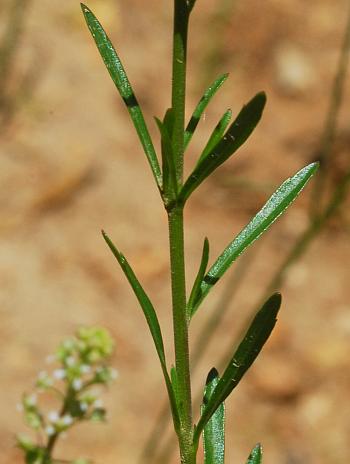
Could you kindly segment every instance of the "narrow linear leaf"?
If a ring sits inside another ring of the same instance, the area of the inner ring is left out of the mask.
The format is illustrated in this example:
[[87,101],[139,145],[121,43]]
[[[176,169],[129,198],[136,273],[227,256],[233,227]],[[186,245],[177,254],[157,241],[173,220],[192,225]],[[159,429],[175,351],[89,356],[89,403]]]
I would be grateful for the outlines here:
[[103,237],[119,264],[131,286],[139,302],[142,309],[151,333],[161,365],[171,405],[175,427],[179,427],[179,419],[175,396],[167,369],[166,364],[163,340],[159,323],[154,307],[129,264],[125,257],[117,249],[106,233],[102,231]]
[[[205,426],[203,431],[204,451],[204,464],[224,464],[225,450],[225,407],[223,402],[217,409]],[[210,400],[212,394],[219,382],[219,376],[217,371],[214,367],[209,373],[207,378],[203,401],[201,408],[201,412],[204,412],[206,406]]]
[[163,123],[167,129],[168,132],[171,139],[172,139],[173,135],[174,128],[175,122],[175,116],[173,108],[168,108],[165,114],[164,118]]
[[[167,118],[166,114],[164,123],[157,118],[155,118],[161,137],[162,166],[163,176],[163,189],[165,196],[170,194],[173,198],[177,193],[177,187],[176,170],[174,160],[174,155],[171,138],[171,134],[168,129],[169,125],[166,124]],[[172,110],[168,110],[167,112],[167,113]]]
[[192,316],[197,310],[200,304],[211,289],[223,275],[231,265],[261,234],[265,232],[296,198],[318,168],[318,163],[312,163],[299,171],[293,176],[284,181],[278,189],[273,194],[263,207],[250,222],[225,249],[212,266],[204,278],[201,284],[201,294],[199,299],[197,299],[192,311]]
[[217,143],[213,150],[207,153],[196,166],[192,173],[186,181],[180,193],[181,202],[185,202],[193,191],[216,169],[230,157],[248,138],[258,123],[261,118],[266,101],[266,96],[264,92],[260,92],[249,102],[244,106],[219,143]]
[[231,119],[232,115],[232,110],[228,109],[224,114],[217,125],[214,129],[197,163],[198,164],[207,157],[210,152],[214,150],[215,146],[219,143],[222,138],[227,127]]
[[276,323],[276,317],[281,305],[281,295],[277,293],[271,296],[256,315],[251,324],[243,339],[239,345],[212,394],[204,410],[195,431],[194,436],[196,439],[202,431],[204,427],[220,405],[229,396],[233,389],[237,386],[244,375],[256,358],[269,337]]
[[262,447],[260,443],[258,443],[253,449],[250,454],[246,463],[247,464],[261,464],[262,462]]
[[203,113],[212,98],[218,90],[228,77],[228,73],[225,73],[215,80],[208,88],[198,103],[194,111],[186,128],[184,136],[184,145],[185,149],[186,149],[197,127]]
[[160,189],[162,186],[162,177],[160,168],[155,150],[148,130],[141,110],[122,63],[111,42],[99,21],[88,7],[83,4],[80,4],[87,24],[98,49],[108,71],[122,98],[126,105],[140,140],[158,186]]
[[172,385],[172,389],[173,389],[177,407],[178,408],[179,401],[178,394],[178,381],[177,372],[175,366],[172,366],[170,370],[170,377]]
[[207,268],[209,257],[209,243],[208,238],[205,238],[203,246],[202,255],[200,265],[190,296],[187,306],[187,313],[190,319],[192,313],[192,309],[196,304],[201,295],[201,285]]
[[178,383],[177,374],[175,366],[172,366],[170,372],[171,381],[173,385],[174,393],[175,391],[175,396],[177,396],[178,387]]

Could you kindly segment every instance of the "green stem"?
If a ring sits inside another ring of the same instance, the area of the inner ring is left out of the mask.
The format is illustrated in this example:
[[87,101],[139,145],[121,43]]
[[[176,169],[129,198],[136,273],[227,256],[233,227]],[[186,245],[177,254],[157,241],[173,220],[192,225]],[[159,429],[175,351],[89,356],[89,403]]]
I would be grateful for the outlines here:
[[175,116],[173,132],[173,146],[176,170],[176,174],[178,185],[182,185],[183,173],[184,139],[185,113],[186,74],[187,46],[187,42],[189,15],[189,10],[186,0],[174,0],[174,20],[173,43],[173,60],[172,83],[172,106]]
[[[196,454],[192,444],[193,435],[191,387],[189,360],[188,321],[186,307],[186,295],[185,272],[183,206],[175,200],[171,206],[165,204],[168,214],[172,296],[173,325],[174,335],[175,363],[177,380],[176,397],[180,420],[180,427],[178,431],[178,436],[181,459],[182,464],[196,464]],[[186,76],[187,40],[190,9],[187,0],[174,0],[173,60],[172,85],[172,106],[174,117],[174,123],[172,133],[172,144],[177,185],[182,186],[183,173],[185,114]]]
[[310,214],[312,220],[320,213],[323,202],[326,179],[329,171],[329,167],[332,162],[331,156],[337,131],[337,121],[341,106],[344,99],[344,94],[346,86],[346,77],[349,63],[350,41],[350,2],[348,2],[348,10],[347,17],[339,59],[330,97],[329,106],[327,113],[323,131],[321,136],[318,150],[315,154],[315,159],[318,159],[320,163],[320,169],[318,174],[315,179],[310,205]]
[[[55,446],[61,432],[57,432],[48,438],[48,439],[46,447],[45,446],[46,452],[46,458],[48,461],[48,463],[50,463],[52,459],[53,450]],[[74,389],[73,391],[72,388],[68,386],[65,396],[65,399],[60,412],[59,415],[61,418],[65,414],[67,413],[69,405],[73,399],[75,395]]]
[[187,464],[195,463],[195,455],[193,454],[192,439],[192,408],[189,357],[188,328],[186,305],[184,246],[183,207],[174,207],[168,214],[170,253],[172,296],[174,337],[175,355],[175,362],[178,382],[177,389],[177,396],[180,419],[179,443],[182,463]]

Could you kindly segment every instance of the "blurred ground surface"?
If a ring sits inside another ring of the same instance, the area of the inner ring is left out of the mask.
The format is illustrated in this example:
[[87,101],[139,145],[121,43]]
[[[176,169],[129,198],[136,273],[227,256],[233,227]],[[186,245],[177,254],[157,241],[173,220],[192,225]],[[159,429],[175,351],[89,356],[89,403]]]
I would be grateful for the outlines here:
[[[33,65],[37,83],[0,136],[0,256],[1,415],[0,422],[1,462],[21,463],[21,457],[13,446],[15,432],[26,430],[15,408],[23,390],[29,390],[47,355],[52,352],[62,337],[70,334],[80,325],[102,324],[110,329],[118,345],[114,362],[121,375],[105,399],[111,410],[108,425],[81,427],[57,448],[57,454],[66,457],[89,456],[97,463],[135,463],[164,395],[160,372],[144,319],[123,276],[101,238],[99,229],[106,229],[131,262],[158,309],[165,339],[171,339],[166,219],[145,160],[124,109],[108,77],[85,26],[77,1],[61,2],[31,0],[25,30],[12,79],[16,81]],[[219,72],[230,71],[230,78],[208,110],[188,153],[188,170],[214,124],[228,106],[236,112],[255,92],[266,89],[269,101],[261,124],[244,148],[195,193],[187,211],[186,245],[188,254],[188,282],[192,281],[205,235],[211,240],[211,257],[215,257],[282,180],[311,160],[324,120],[345,22],[346,0],[224,1],[197,0],[191,33],[188,111],[192,109],[203,89]],[[283,288],[284,305],[274,336],[253,369],[228,402],[227,463],[243,463],[255,442],[263,441],[267,464],[336,464],[349,462],[350,404],[349,352],[350,348],[350,276],[349,209],[344,208],[290,272]],[[90,0],[89,4],[110,32],[124,62],[152,131],[157,133],[151,116],[160,116],[169,105],[171,1],[132,1]],[[308,188],[289,213],[272,228],[261,245],[255,245],[256,254],[246,278],[195,376],[195,387],[201,386],[208,370],[232,343],[233,337],[239,333],[274,270],[307,224]],[[332,170],[333,187],[348,161],[350,133],[349,84],[339,120],[340,132]],[[194,321],[191,333],[194,339],[226,286],[222,281],[212,293]],[[1,23],[5,20],[8,1],[0,2]],[[171,342],[166,343],[171,360]]]

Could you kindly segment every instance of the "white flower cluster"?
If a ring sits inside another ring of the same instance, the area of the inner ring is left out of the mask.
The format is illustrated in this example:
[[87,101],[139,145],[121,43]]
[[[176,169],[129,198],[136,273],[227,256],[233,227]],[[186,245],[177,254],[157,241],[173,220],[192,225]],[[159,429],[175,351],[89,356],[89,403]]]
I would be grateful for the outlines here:
[[[59,365],[50,372],[46,370],[39,372],[36,383],[36,387],[39,393],[45,392],[54,394],[62,403],[59,408],[44,414],[39,407],[37,394],[23,395],[22,401],[16,408],[24,413],[27,425],[36,431],[40,436],[44,435],[47,439],[42,439],[40,443],[49,443],[51,437],[63,436],[70,428],[80,421],[104,421],[106,413],[98,392],[92,391],[92,387],[99,385],[107,385],[112,381],[117,378],[118,374],[116,370],[106,365],[106,359],[112,354],[114,343],[106,330],[99,328],[84,328],[77,332],[76,337],[72,337],[63,341],[54,355],[47,358],[47,363],[59,362]],[[17,438],[18,445],[26,455],[45,456],[45,446],[36,444],[29,438],[20,434]],[[74,464],[87,464],[87,460],[75,460]]]

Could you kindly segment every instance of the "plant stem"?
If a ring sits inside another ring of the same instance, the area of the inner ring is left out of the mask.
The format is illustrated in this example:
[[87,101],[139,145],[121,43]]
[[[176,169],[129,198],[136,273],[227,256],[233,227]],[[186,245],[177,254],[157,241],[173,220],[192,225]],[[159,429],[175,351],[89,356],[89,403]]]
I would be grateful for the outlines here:
[[171,274],[173,317],[175,356],[175,361],[178,384],[177,389],[177,397],[181,424],[180,426],[179,441],[181,456],[181,463],[186,464],[195,463],[195,456],[193,455],[192,440],[192,409],[189,358],[188,329],[186,306],[184,246],[183,207],[174,207],[168,214],[169,233]]
[[[47,444],[45,448],[46,448],[46,458],[49,464],[51,461],[54,447],[59,437],[60,433],[60,432],[57,431],[52,435],[48,438]],[[70,403],[74,397],[74,392],[69,386],[68,388],[65,395],[65,399],[60,412],[59,415],[61,418],[67,411]]]
[[314,158],[320,160],[320,169],[318,174],[315,179],[310,205],[310,213],[311,219],[314,219],[320,212],[324,196],[324,188],[331,161],[331,157],[337,130],[337,121],[341,105],[344,99],[344,95],[346,83],[346,77],[349,63],[350,41],[350,2],[348,2],[348,10],[342,45],[340,51],[339,59],[330,96],[329,107],[327,113],[323,131],[320,138],[320,144]]
[[[176,374],[177,378],[177,388],[176,395],[180,419],[180,428],[178,435],[181,459],[182,464],[195,464],[196,458],[192,443],[193,434],[192,417],[191,382],[190,378],[188,332],[188,325],[186,305],[185,263],[184,254],[184,239],[183,206],[175,203],[167,210],[168,217],[171,275],[173,321]],[[172,85],[172,106],[174,117],[174,124],[172,134],[172,142],[177,184],[182,186],[183,176],[184,141],[185,117],[186,73],[187,43],[188,27],[190,10],[186,0],[174,0],[173,58]]]
[[186,0],[174,0],[174,19],[173,42],[173,59],[172,82],[172,107],[175,115],[175,119],[173,131],[173,147],[175,160],[177,182],[180,186],[182,184],[183,172],[184,138],[185,104],[186,82],[187,43],[189,12]]

